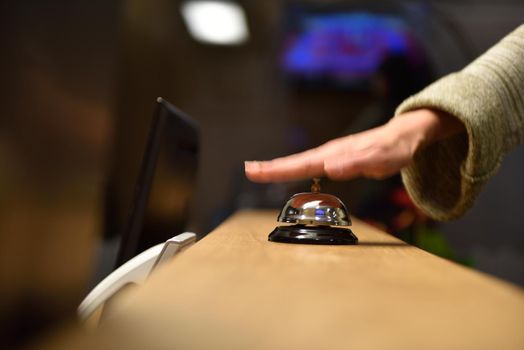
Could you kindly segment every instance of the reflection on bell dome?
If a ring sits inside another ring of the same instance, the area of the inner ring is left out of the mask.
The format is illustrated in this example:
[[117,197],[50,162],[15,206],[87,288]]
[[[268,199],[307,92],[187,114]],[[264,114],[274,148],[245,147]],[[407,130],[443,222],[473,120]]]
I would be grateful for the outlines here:
[[277,220],[280,222],[313,225],[348,226],[352,224],[346,207],[338,198],[330,194],[306,192],[293,195],[287,202],[282,209]]

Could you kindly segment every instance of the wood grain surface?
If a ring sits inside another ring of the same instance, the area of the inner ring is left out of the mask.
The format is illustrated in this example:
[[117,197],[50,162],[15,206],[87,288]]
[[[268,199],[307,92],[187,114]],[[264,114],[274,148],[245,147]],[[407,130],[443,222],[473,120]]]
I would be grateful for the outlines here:
[[288,244],[268,242],[267,236],[277,223],[275,211],[244,211],[236,214],[195,245],[155,272],[144,286],[128,292],[117,300],[108,319],[93,333],[76,344],[88,348],[106,345],[134,348],[203,349],[524,349],[524,291],[520,288],[432,255],[355,220],[353,230],[361,241],[358,246],[324,246]]

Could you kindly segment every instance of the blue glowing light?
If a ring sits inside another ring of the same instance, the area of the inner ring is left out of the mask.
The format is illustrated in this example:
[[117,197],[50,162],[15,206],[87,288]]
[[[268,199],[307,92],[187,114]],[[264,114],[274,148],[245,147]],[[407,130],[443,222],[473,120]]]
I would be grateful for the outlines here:
[[322,209],[315,209],[315,215],[318,216],[325,216],[325,211]]

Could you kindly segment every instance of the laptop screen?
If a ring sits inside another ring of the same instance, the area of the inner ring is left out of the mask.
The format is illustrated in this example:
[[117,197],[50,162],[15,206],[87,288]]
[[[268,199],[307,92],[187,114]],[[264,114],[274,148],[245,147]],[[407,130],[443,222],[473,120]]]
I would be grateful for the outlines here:
[[164,241],[184,231],[189,209],[189,202],[192,195],[195,183],[198,163],[199,143],[199,134],[197,125],[192,119],[162,98],[158,98],[138,176],[136,185],[129,210],[128,218],[123,227],[116,263],[117,267],[146,249]]

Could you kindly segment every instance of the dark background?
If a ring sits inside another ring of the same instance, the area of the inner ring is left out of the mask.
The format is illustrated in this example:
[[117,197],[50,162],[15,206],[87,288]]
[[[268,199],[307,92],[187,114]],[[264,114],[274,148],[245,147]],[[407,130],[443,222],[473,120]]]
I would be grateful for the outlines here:
[[[0,235],[0,326],[6,343],[29,339],[71,315],[92,282],[104,239],[104,209],[108,176],[117,176],[125,189],[133,186],[156,97],[163,96],[197,120],[201,127],[201,162],[188,228],[203,236],[236,209],[246,207],[279,207],[293,192],[307,189],[307,183],[268,185],[250,184],[243,177],[243,160],[271,158],[320,144],[351,128],[353,118],[372,106],[376,98],[370,91],[300,90],[287,85],[278,67],[278,55],[281,43],[284,1],[238,1],[246,12],[251,36],[246,44],[236,47],[219,47],[196,43],[188,34],[181,17],[178,0],[64,1],[1,1],[0,9]],[[439,226],[457,256],[472,261],[474,267],[515,283],[524,284],[524,151],[520,146],[507,157],[500,171],[487,186],[475,206],[464,218]],[[459,69],[521,23],[524,16],[524,4],[520,1],[387,1],[383,6],[398,8],[417,19],[434,78]],[[364,195],[358,190],[373,183],[356,182],[344,184],[328,184],[326,189],[338,195],[351,207],[358,207]],[[126,204],[131,194],[123,190],[116,199]],[[334,4],[354,3],[350,1],[321,1]]]

